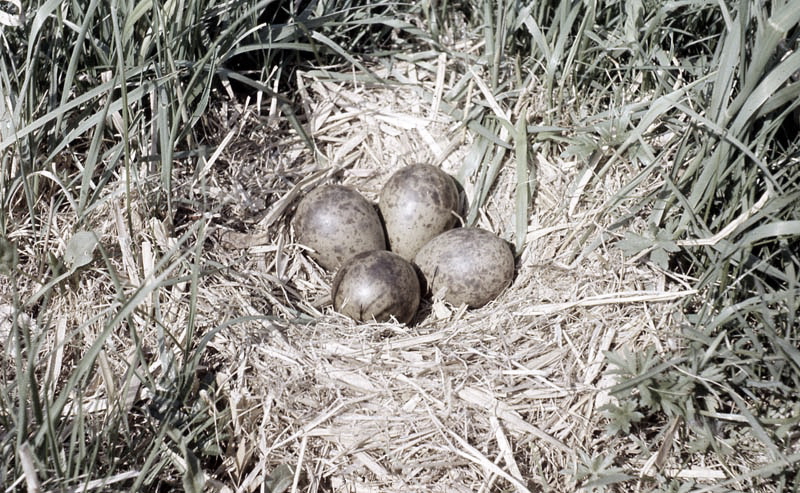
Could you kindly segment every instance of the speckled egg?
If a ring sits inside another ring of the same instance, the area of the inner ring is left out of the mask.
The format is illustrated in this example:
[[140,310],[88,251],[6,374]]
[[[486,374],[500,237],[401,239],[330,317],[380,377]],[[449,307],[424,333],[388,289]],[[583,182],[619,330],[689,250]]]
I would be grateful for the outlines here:
[[431,292],[435,295],[442,293],[443,299],[455,305],[465,304],[471,307],[480,307],[497,297],[512,281],[515,265],[513,253],[509,244],[491,232],[478,228],[457,228],[442,233],[423,246],[415,257],[415,262],[420,269]]
[[418,250],[430,240],[439,234],[453,227],[456,221],[459,202],[458,190],[454,179],[437,167],[423,164],[417,164],[402,168],[391,177],[382,189],[379,200],[379,208],[384,220],[390,250],[409,260],[413,259]]
[[420,303],[420,287],[417,273],[412,264],[396,254],[382,249],[358,254],[344,263],[337,273],[332,284],[331,297],[336,311],[359,321],[370,321],[387,322],[393,317],[399,322],[408,323],[414,316]]
[[335,270],[347,259],[363,251],[386,249],[385,235],[379,215],[372,204],[354,189],[341,185],[323,185],[310,192],[299,204],[293,219],[293,225],[298,242],[312,249],[311,255],[324,269]]

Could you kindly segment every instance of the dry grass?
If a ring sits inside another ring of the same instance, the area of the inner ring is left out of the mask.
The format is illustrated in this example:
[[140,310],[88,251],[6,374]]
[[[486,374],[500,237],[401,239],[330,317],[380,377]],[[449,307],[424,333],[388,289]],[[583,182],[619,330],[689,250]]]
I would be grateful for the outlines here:
[[[209,328],[236,317],[264,316],[220,330],[211,341],[218,391],[230,407],[232,433],[224,469],[241,491],[251,491],[282,463],[298,473],[292,479],[306,491],[503,491],[573,490],[576,486],[567,470],[576,468],[577,451],[601,452],[607,439],[598,406],[607,401],[604,350],[653,346],[664,352],[677,331],[673,302],[691,293],[649,266],[627,263],[619,252],[604,246],[569,263],[573,251],[581,249],[574,238],[584,225],[604,227],[606,220],[598,211],[605,191],[613,194],[625,177],[607,174],[605,187],[597,187],[585,201],[570,188],[582,165],[550,155],[537,155],[539,189],[514,285],[488,306],[469,311],[438,302],[426,303],[411,327],[388,324],[357,324],[333,312],[326,300],[330,275],[309,261],[292,241],[290,222],[293,198],[303,191],[328,180],[349,183],[374,200],[382,184],[398,166],[417,161],[435,162],[456,175],[470,135],[422,101],[414,87],[378,88],[355,82],[331,82],[306,73],[299,75],[311,129],[321,157],[316,159],[297,142],[276,139],[273,130],[259,123],[254,108],[233,105],[226,110],[241,122],[208,177],[209,183],[225,182],[228,189],[236,187],[232,171],[242,167],[252,172],[239,178],[243,197],[261,197],[271,192],[259,213],[242,209],[240,197],[223,201],[233,212],[227,222],[245,225],[238,230],[221,223],[212,236],[221,239],[207,253],[223,264],[244,255],[233,271],[205,280],[201,304]],[[505,167],[477,224],[511,239],[514,199],[513,167]],[[436,92],[436,74],[402,74]],[[464,182],[468,197],[474,183]],[[305,323],[298,311],[311,316]]]
[[[491,304],[475,311],[427,301],[412,326],[355,323],[333,312],[327,301],[331,276],[308,259],[293,239],[290,223],[295,198],[322,182],[334,181],[352,184],[372,200],[396,167],[416,161],[432,162],[457,175],[471,134],[420,98],[420,86],[440,93],[444,79],[402,64],[394,69],[409,83],[395,88],[321,79],[321,73],[299,73],[310,133],[319,146],[316,156],[290,131],[280,125],[273,106],[223,99],[206,122],[207,133],[218,136],[220,147],[191,173],[175,175],[179,216],[173,221],[143,220],[140,208],[154,205],[143,164],[127,221],[123,175],[90,219],[110,270],[90,267],[72,280],[72,289],[59,290],[49,309],[54,331],[40,350],[52,375],[78,357],[99,336],[103,318],[117,310],[113,271],[129,295],[172,273],[179,279],[168,288],[147,293],[126,324],[130,333],[114,333],[101,353],[98,373],[66,409],[101,416],[112,405],[124,405],[137,421],[137,403],[156,401],[161,384],[141,385],[141,372],[161,382],[186,344],[191,317],[201,335],[212,334],[203,363],[208,375],[198,375],[198,400],[214,403],[203,410],[218,426],[213,433],[223,455],[217,469],[203,471],[209,485],[220,491],[256,491],[267,479],[291,481],[292,491],[573,491],[581,452],[593,456],[620,439],[606,435],[599,407],[609,400],[604,351],[622,348],[671,351],[679,322],[675,302],[693,292],[647,264],[629,261],[605,243],[603,204],[625,181],[627,170],[607,173],[589,188],[574,187],[583,164],[545,153],[536,154],[537,189],[526,242],[513,285]],[[512,240],[515,176],[510,164],[503,168],[477,223]],[[62,253],[73,226],[54,216],[44,241],[57,243],[56,254]],[[196,313],[190,311],[190,278],[178,275],[184,265],[201,265],[206,272],[198,279]],[[147,372],[137,371],[131,337],[135,332],[146,350]],[[22,295],[38,291],[37,272],[16,285]],[[672,470],[671,474],[715,478],[717,469]],[[601,247],[583,253],[582,231],[590,231]],[[172,448],[163,449],[179,471],[183,460]],[[159,259],[176,259],[185,254],[185,262],[158,265]],[[467,176],[463,188],[472,197],[474,180]],[[633,464],[646,476],[654,464]],[[17,230],[11,241],[31,234]],[[134,250],[144,259],[140,270]]]

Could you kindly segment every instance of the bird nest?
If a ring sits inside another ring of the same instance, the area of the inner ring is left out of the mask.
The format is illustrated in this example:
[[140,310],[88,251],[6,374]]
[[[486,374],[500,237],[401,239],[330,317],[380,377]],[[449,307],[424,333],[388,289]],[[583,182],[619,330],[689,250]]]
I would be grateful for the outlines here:
[[[138,377],[147,374],[164,383],[186,347],[201,347],[200,371],[193,388],[212,438],[220,452],[214,469],[203,467],[203,476],[216,491],[258,491],[265,484],[273,491],[508,491],[575,490],[578,462],[625,440],[606,433],[601,407],[612,398],[606,390],[614,383],[604,352],[647,347],[670,351],[678,322],[674,303],[691,292],[650,264],[628,260],[607,242],[614,241],[604,203],[631,177],[624,165],[593,178],[590,165],[561,155],[556,147],[534,153],[530,164],[536,184],[513,283],[498,298],[476,310],[427,299],[413,324],[357,323],[331,310],[329,289],[333,276],[314,263],[294,238],[290,220],[298,198],[321,183],[344,183],[375,201],[382,185],[399,166],[419,162],[432,163],[459,178],[467,197],[475,197],[481,186],[479,168],[464,170],[476,133],[443,110],[443,95],[454,81],[446,81],[447,58],[439,57],[426,73],[419,65],[399,64],[376,74],[392,84],[336,79],[320,71],[297,73],[305,136],[287,124],[277,102],[221,96],[203,126],[216,151],[174,170],[173,217],[157,218],[162,197],[146,165],[106,187],[111,193],[88,216],[115,279],[92,265],[66,289],[55,292],[49,311],[55,329],[46,333],[47,373],[58,376],[103,336],[100,371],[64,410],[91,416],[118,405],[131,413],[141,413],[141,401],[148,402],[150,419],[158,419],[160,406],[169,404],[170,387],[153,389]],[[474,218],[475,224],[516,243],[516,168],[510,157],[496,167],[496,176]],[[53,238],[68,238],[73,224],[58,214],[52,216]],[[19,293],[35,293],[39,287],[35,273],[16,281]],[[109,336],[103,333],[105,313],[122,329]],[[480,74],[472,74],[475,101],[480,98]],[[35,246],[22,247],[21,258],[35,255]],[[9,324],[3,319],[0,335],[7,341]],[[177,278],[169,277],[186,265],[194,266]],[[169,449],[180,471],[181,455]],[[125,189],[128,178],[138,183],[134,190]],[[633,464],[645,473],[653,464]],[[119,304],[121,291],[132,302]],[[53,245],[63,253],[66,240]]]
[[[461,180],[468,197],[478,188],[476,176],[463,173],[463,163],[475,135],[438,109],[424,94],[442,94],[442,79],[411,66],[396,66],[394,72],[377,74],[397,83],[395,87],[328,78],[321,72],[298,74],[309,136],[318,147],[315,155],[290,128],[279,133],[269,127],[277,121],[240,102],[226,109],[238,122],[217,161],[228,190],[237,189],[250,200],[228,200],[232,209],[266,196],[263,209],[233,213],[216,231],[217,260],[236,269],[203,286],[210,328],[239,317],[210,340],[217,382],[231,409],[233,434],[228,474],[242,491],[253,491],[266,480],[284,480],[306,491],[537,491],[553,488],[568,491],[576,486],[573,474],[580,451],[590,456],[604,448],[609,440],[599,408],[611,399],[605,390],[613,384],[604,355],[605,351],[646,346],[667,350],[676,328],[675,301],[689,294],[655,267],[628,261],[606,242],[610,238],[602,204],[624,184],[628,170],[609,173],[589,187],[580,178],[586,166],[553,153],[533,156],[537,187],[514,283],[496,299],[478,310],[427,300],[414,324],[357,323],[332,311],[329,301],[331,275],[314,264],[294,240],[289,220],[298,197],[321,183],[345,183],[375,201],[382,185],[398,167],[416,162],[434,163]],[[513,162],[503,163],[475,224],[513,241],[516,176]]]

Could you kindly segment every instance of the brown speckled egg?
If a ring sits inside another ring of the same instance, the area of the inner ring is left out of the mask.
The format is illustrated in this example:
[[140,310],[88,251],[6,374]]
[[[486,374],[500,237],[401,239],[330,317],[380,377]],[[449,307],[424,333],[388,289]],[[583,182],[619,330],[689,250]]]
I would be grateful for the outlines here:
[[437,167],[423,164],[417,164],[402,168],[393,175],[384,186],[380,195],[379,206],[385,224],[390,250],[409,260],[413,259],[418,250],[431,239],[454,226],[457,218],[456,214],[459,203],[459,196],[454,179]]
[[386,249],[385,235],[378,213],[369,201],[352,188],[341,185],[323,185],[310,192],[299,204],[293,219],[293,224],[298,242],[313,249],[311,255],[324,269],[335,270],[347,259],[363,251]]
[[489,302],[502,292],[511,283],[514,272],[514,256],[509,244],[491,232],[478,228],[458,228],[444,232],[423,246],[415,257],[415,262],[420,269],[432,293],[443,293],[443,298],[454,305],[466,304],[471,307],[479,307]]
[[414,317],[420,303],[420,286],[416,271],[410,263],[398,255],[383,249],[358,254],[345,262],[335,276],[332,286],[331,296],[335,310],[358,321],[368,321],[373,320],[384,323],[394,317],[398,322],[407,323]]

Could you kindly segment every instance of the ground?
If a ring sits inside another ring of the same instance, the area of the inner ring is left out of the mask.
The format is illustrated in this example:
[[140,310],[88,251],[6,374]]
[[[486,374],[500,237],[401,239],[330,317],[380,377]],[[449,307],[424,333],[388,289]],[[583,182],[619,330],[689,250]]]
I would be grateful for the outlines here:
[[[375,70],[395,87],[327,78],[322,71],[297,73],[309,134],[316,152],[286,124],[273,104],[221,94],[202,124],[207,134],[219,140],[214,153],[175,166],[173,204],[179,215],[157,219],[161,196],[150,163],[141,159],[129,193],[125,176],[115,176],[107,197],[87,212],[87,225],[100,242],[89,249],[96,261],[78,266],[51,303],[54,331],[45,337],[49,373],[57,375],[83,353],[97,349],[100,369],[79,399],[73,396],[66,410],[100,416],[118,400],[140,427],[157,420],[181,385],[174,374],[187,348],[203,347],[199,369],[189,391],[196,402],[194,421],[210,423],[204,439],[220,459],[206,462],[199,476],[215,491],[256,491],[266,480],[274,491],[298,487],[306,491],[570,491],[576,489],[583,470],[599,457],[644,477],[637,486],[643,490],[654,467],[670,466],[669,455],[656,459],[657,452],[681,445],[679,434],[627,438],[608,432],[602,406],[615,399],[606,391],[615,384],[604,352],[650,348],[660,353],[674,351],[681,318],[677,302],[695,293],[682,281],[642,258],[627,258],[613,244],[619,237],[610,227],[604,201],[616,195],[631,173],[624,164],[596,179],[592,165],[543,145],[533,150],[528,174],[532,191],[524,240],[516,237],[517,177],[513,155],[499,162],[493,186],[487,188],[471,153],[474,134],[424,97],[451,89],[434,64],[429,73],[399,63],[391,73]],[[347,183],[375,201],[383,183],[398,167],[415,162],[434,163],[460,180],[477,224],[520,246],[514,283],[496,299],[478,310],[452,306],[427,298],[411,325],[357,323],[332,311],[328,292],[333,273],[321,270],[295,241],[290,221],[298,196],[325,182]],[[75,224],[53,215],[51,237],[61,239],[54,249],[63,255]],[[668,474],[715,478],[717,470],[673,468]],[[104,335],[104,317],[115,313],[126,330]],[[33,271],[17,288],[30,295],[41,288]],[[188,462],[173,448],[164,449],[179,472]],[[130,301],[120,306],[116,292],[128,293]],[[485,200],[476,208],[475,202],[485,187]]]

